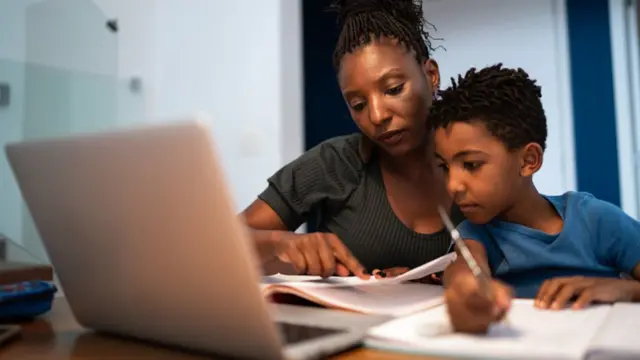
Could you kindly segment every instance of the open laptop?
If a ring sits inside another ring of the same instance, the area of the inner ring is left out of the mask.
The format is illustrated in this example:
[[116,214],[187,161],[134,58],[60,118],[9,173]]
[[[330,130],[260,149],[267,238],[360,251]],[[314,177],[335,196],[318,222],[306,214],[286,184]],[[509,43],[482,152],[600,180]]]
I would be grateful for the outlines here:
[[24,198],[46,248],[73,313],[80,324],[88,328],[182,347],[208,353],[258,359],[308,359],[319,358],[354,346],[361,340],[367,328],[383,319],[343,312],[267,304],[260,291],[260,267],[246,228],[237,217],[208,127],[197,121],[186,121],[59,139],[22,142],[6,146],[6,152]]

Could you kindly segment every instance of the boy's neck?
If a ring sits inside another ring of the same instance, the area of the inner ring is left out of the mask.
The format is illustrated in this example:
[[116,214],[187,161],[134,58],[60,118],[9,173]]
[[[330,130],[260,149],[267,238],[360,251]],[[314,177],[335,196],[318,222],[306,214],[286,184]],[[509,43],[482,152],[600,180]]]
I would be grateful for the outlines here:
[[558,234],[562,229],[563,223],[562,219],[554,207],[545,197],[540,194],[532,183],[531,183],[518,199],[514,205],[500,216],[500,220],[519,224],[531,228],[536,229],[549,234]]

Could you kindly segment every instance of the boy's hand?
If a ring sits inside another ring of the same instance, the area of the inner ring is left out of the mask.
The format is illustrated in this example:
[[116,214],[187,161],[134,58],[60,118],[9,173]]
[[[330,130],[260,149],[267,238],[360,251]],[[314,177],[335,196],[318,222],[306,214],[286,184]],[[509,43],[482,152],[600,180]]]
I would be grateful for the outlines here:
[[545,281],[540,288],[535,300],[535,306],[539,308],[556,310],[564,308],[568,302],[575,298],[576,300],[571,308],[575,309],[581,309],[593,302],[600,302],[611,303],[619,301],[631,301],[640,296],[640,283],[634,280],[627,280],[611,278],[598,278],[580,277],[570,277],[556,278]]
[[454,331],[473,333],[486,333],[491,323],[501,320],[506,314],[510,308],[512,296],[512,290],[507,286],[493,279],[491,283],[495,297],[492,301],[484,296],[480,292],[478,280],[469,272],[465,271],[458,274],[452,279],[451,284],[445,291],[445,301]]

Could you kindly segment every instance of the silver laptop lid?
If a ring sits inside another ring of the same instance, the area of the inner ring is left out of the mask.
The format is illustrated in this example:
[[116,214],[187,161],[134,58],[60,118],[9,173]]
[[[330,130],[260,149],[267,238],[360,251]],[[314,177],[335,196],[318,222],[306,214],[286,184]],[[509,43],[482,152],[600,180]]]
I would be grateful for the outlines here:
[[259,272],[253,247],[248,243],[246,230],[236,216],[208,128],[198,121],[186,121],[99,134],[77,136],[54,140],[33,141],[7,145],[6,151],[24,197],[74,313],[80,323],[87,327],[204,350],[249,357],[261,354],[266,358],[279,358],[281,345],[258,286]]

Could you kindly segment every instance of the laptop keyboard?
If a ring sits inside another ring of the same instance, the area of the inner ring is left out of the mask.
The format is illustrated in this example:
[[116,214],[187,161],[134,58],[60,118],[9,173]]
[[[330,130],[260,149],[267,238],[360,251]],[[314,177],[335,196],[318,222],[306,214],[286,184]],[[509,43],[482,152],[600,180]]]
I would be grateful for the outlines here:
[[329,328],[325,328],[321,327],[287,323],[283,322],[277,322],[276,324],[279,328],[282,335],[282,338],[286,345],[293,344],[304,341],[324,336],[345,332],[343,329]]

